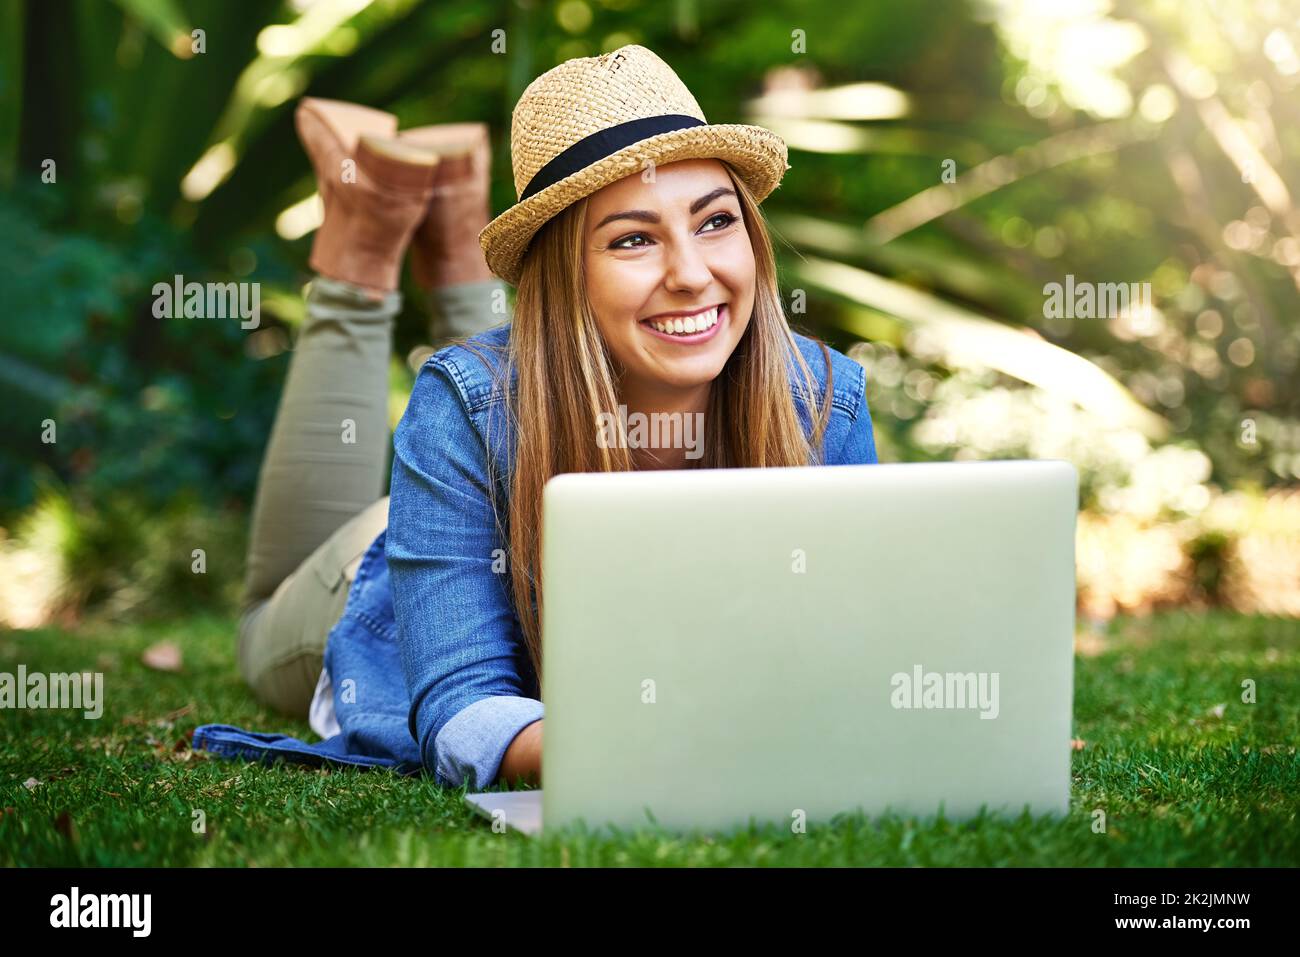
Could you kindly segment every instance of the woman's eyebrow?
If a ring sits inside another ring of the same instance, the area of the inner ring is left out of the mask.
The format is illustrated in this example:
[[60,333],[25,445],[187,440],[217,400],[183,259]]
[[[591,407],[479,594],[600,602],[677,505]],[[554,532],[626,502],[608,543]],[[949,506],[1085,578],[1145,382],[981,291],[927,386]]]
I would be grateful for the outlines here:
[[[660,223],[660,217],[657,213],[646,210],[627,210],[611,214],[602,219],[592,230],[598,230],[610,222],[621,219],[627,219],[653,223]],[[689,212],[693,215],[717,198],[724,195],[736,196],[735,191],[727,187],[719,187],[694,201],[690,207]]]

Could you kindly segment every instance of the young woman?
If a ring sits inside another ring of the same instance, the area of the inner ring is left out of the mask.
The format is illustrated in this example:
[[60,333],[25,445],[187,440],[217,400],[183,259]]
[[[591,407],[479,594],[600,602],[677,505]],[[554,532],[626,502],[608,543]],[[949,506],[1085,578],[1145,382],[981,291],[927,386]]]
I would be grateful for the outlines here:
[[[634,44],[601,56],[567,61],[532,82],[514,110],[511,149],[519,203],[487,224],[485,136],[477,123],[396,133],[390,117],[350,105],[306,101],[298,114],[327,213],[312,251],[317,277],[266,458],[255,506],[239,664],[258,698],[287,713],[309,714],[320,744],[214,724],[197,728],[194,746],[233,756],[389,765],[407,773],[425,769],[450,786],[539,781],[543,721],[540,557],[542,489],[549,477],[566,472],[870,463],[876,459],[862,367],[816,340],[791,332],[782,307],[771,244],[759,207],[787,170],[785,144],[758,126],[708,125],[694,98],[666,63]],[[395,440],[389,499],[380,499],[386,436],[383,405],[391,321],[403,248],[413,234],[415,264],[456,340],[423,363]],[[703,413],[703,454],[602,440],[602,426],[622,405],[628,413]],[[513,315],[507,315],[501,279],[518,286]],[[341,186],[337,172],[351,161],[357,182]]]

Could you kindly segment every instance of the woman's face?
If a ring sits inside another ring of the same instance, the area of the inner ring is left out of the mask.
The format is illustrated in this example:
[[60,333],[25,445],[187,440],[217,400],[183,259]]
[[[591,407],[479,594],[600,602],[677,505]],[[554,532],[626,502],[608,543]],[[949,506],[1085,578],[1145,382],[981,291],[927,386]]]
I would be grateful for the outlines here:
[[[755,297],[755,259],[731,179],[720,160],[692,159],[655,168],[652,183],[636,173],[603,188],[589,197],[584,238],[584,259],[588,297],[605,341],[629,384],[650,393],[667,387],[686,389],[710,382],[718,376],[747,328]],[[674,323],[671,333],[655,323]]]

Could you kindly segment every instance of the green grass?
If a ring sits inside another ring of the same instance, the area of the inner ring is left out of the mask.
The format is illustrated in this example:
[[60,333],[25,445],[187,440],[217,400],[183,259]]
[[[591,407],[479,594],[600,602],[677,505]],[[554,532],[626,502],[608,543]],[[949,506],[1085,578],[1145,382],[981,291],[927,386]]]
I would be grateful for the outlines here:
[[[1112,623],[1091,656],[1077,658],[1074,735],[1087,743],[1074,753],[1071,812],[1067,818],[875,819],[848,814],[799,836],[777,826],[753,827],[726,837],[681,838],[648,832],[611,837],[580,833],[535,840],[497,832],[461,804],[461,791],[445,791],[423,777],[403,778],[387,771],[264,766],[191,753],[185,745],[195,725],[217,722],[314,738],[304,722],[285,719],[257,705],[243,686],[234,663],[235,626],[228,618],[200,617],[159,625],[0,633],[0,671],[104,671],[107,702],[102,720],[86,721],[77,711],[0,711],[0,865],[80,866],[229,865],[850,865],[1207,866],[1300,864],[1300,757],[1300,623],[1230,615],[1177,613]],[[184,649],[184,673],[154,673],[139,663],[143,648],[167,637]],[[1241,682],[1256,682],[1257,704],[1242,703]],[[194,808],[206,815],[205,833],[192,829]],[[1105,812],[1105,833],[1094,832],[1095,809]]]

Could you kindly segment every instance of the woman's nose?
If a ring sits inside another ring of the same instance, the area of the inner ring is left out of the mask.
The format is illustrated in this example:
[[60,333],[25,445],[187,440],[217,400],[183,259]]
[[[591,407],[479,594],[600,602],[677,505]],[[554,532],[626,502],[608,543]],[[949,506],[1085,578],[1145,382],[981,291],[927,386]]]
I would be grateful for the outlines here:
[[664,283],[666,288],[677,290],[691,291],[705,289],[712,281],[712,272],[706,258],[693,242],[688,240],[670,243],[665,260],[665,272]]

